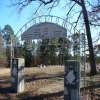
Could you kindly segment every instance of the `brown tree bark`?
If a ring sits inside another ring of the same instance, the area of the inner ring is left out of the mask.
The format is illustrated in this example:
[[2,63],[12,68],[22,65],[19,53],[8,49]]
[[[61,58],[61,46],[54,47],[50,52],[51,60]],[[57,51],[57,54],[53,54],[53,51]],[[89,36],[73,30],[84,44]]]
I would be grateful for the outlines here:
[[81,3],[83,15],[85,25],[87,37],[89,50],[89,57],[91,70],[90,71],[90,75],[95,75],[97,73],[96,68],[95,58],[93,48],[92,40],[90,28],[89,22],[88,15],[85,5],[84,0],[81,0]]

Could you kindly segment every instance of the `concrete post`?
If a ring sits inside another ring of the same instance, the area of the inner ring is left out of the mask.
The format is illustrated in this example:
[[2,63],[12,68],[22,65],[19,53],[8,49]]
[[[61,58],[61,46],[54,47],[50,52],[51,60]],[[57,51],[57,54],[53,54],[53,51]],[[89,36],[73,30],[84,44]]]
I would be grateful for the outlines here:
[[15,92],[19,93],[24,91],[24,59],[22,58],[13,58],[12,60],[12,64],[11,75],[11,79],[12,87],[14,91]]
[[65,63],[65,71],[64,75],[65,73],[64,78],[64,100],[80,100],[80,65],[78,61],[74,60],[66,60]]

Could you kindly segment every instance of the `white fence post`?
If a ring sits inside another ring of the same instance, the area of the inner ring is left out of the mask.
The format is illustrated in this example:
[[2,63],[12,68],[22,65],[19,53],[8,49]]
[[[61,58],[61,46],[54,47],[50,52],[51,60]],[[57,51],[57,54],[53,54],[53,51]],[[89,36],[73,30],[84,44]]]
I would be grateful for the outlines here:
[[25,62],[23,58],[13,58],[12,60],[12,64],[11,75],[11,79],[12,87],[14,91],[14,92],[21,93],[19,92],[24,92],[24,66]]

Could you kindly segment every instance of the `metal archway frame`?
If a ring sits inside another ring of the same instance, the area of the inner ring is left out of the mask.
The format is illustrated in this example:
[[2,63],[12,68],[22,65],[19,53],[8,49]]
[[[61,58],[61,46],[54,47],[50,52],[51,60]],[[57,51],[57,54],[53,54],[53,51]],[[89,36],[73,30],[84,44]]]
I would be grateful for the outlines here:
[[43,16],[39,16],[32,19],[22,26],[16,34],[17,38],[18,36],[19,41],[21,41],[21,36],[23,33],[24,32],[29,28],[33,26],[34,25],[41,23],[48,22],[56,24],[66,29],[67,31],[67,36],[69,37],[74,33],[76,33],[74,32],[79,30],[74,29],[74,24],[71,23],[67,21],[67,20],[57,16],[47,15],[41,15]]
[[[75,30],[74,24],[71,23],[67,21],[68,20],[57,16],[47,15],[41,15],[43,16],[39,16],[35,17],[22,26],[16,34],[16,36],[18,39],[19,43],[23,45],[23,40],[25,39],[22,40],[21,38],[22,34],[26,31],[31,27],[42,23],[52,23],[57,25],[67,30],[67,34],[65,38],[67,38],[71,41],[72,41],[72,37],[74,33],[79,32],[76,28]],[[15,47],[19,47],[22,45],[17,44],[19,45],[15,44]],[[71,48],[71,53],[72,51],[74,55],[74,53],[72,49]],[[40,39],[42,39],[41,37]]]

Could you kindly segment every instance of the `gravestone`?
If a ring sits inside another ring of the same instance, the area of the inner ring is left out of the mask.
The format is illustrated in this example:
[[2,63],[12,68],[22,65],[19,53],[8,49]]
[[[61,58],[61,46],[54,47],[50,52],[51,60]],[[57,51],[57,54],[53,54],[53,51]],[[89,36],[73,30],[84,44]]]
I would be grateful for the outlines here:
[[65,73],[64,78],[64,100],[80,100],[80,66],[78,61],[72,60],[66,60],[65,63],[65,71],[64,75]]
[[12,63],[11,76],[11,80],[13,91],[19,93],[24,91],[24,59],[22,58],[14,58],[12,59]]

